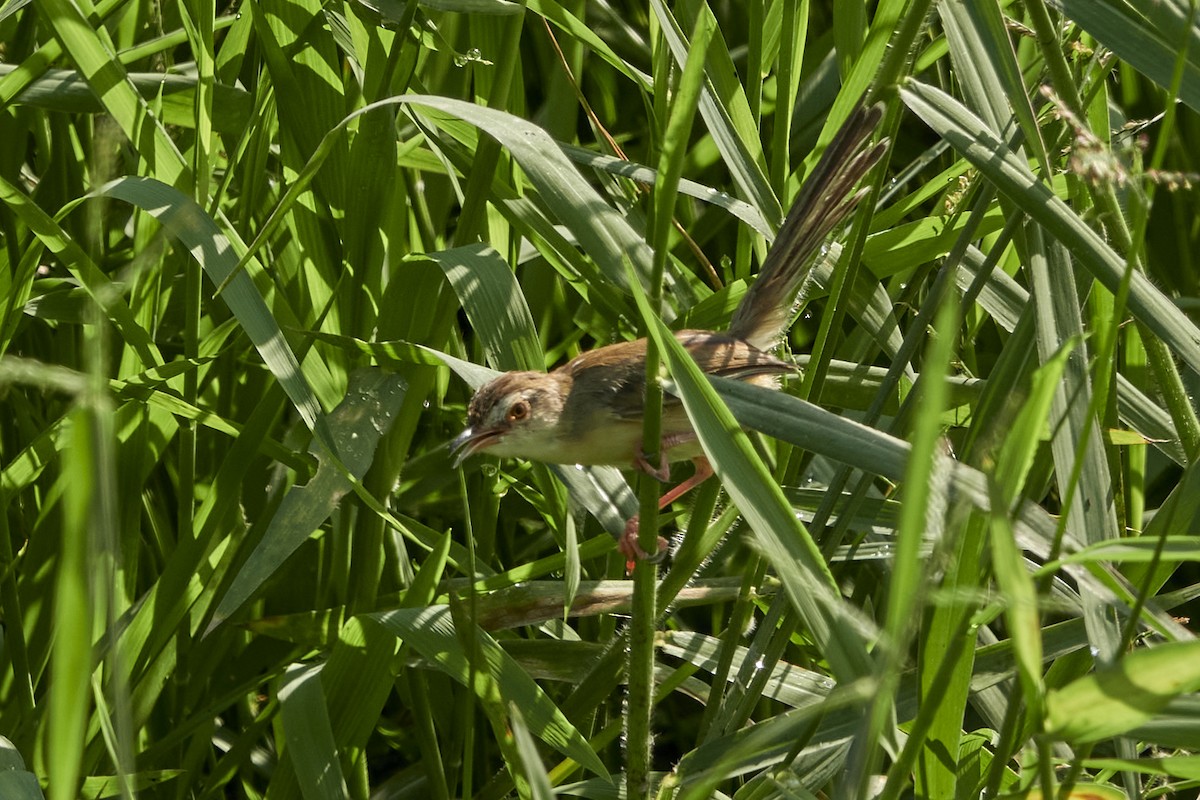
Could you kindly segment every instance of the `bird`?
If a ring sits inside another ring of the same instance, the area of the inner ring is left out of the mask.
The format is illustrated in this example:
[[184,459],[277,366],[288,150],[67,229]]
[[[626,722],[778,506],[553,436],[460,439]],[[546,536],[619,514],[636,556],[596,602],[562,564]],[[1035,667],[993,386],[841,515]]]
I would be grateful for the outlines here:
[[[636,469],[665,482],[669,477],[669,464],[690,459],[696,467],[692,476],[659,497],[660,510],[714,474],[679,399],[664,395],[661,422],[660,463],[649,464],[642,436],[645,407],[647,342],[645,338],[606,345],[584,352],[550,372],[508,371],[478,388],[467,408],[467,427],[449,443],[456,468],[477,452],[554,464],[607,465]],[[799,294],[826,239],[846,219],[869,190],[856,187],[886,151],[886,140],[867,145],[883,117],[884,106],[858,106],[848,117],[806,179],[765,259],[757,278],[743,296],[726,331],[682,330],[673,334],[705,373],[779,389],[780,375],[794,372],[794,366],[772,354],[792,322]],[[630,518],[617,544],[630,570],[637,559],[652,557],[638,545],[638,517]],[[660,537],[658,555],[666,544]]]

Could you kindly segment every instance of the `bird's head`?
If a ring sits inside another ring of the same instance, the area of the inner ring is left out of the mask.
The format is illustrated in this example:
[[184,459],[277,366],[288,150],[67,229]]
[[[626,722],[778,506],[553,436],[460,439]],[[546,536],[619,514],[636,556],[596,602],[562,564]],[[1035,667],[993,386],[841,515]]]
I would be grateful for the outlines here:
[[455,455],[455,468],[473,454],[484,451],[503,457],[517,457],[554,462],[548,455],[557,454],[561,446],[560,423],[565,393],[559,379],[554,375],[540,372],[518,371],[503,374],[483,386],[476,392],[469,405],[467,427],[449,444]]

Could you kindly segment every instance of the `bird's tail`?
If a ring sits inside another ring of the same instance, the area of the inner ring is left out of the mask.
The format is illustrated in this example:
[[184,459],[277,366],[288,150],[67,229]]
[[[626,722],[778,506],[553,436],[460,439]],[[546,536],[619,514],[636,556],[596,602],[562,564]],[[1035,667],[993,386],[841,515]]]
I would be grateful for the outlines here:
[[747,292],[733,315],[729,332],[764,351],[775,346],[790,323],[797,295],[811,271],[814,257],[832,230],[844,221],[868,190],[853,191],[858,182],[878,161],[886,147],[885,141],[866,149],[865,143],[883,118],[883,104],[856,109],[835,136],[808,178],[779,231],[758,278]]

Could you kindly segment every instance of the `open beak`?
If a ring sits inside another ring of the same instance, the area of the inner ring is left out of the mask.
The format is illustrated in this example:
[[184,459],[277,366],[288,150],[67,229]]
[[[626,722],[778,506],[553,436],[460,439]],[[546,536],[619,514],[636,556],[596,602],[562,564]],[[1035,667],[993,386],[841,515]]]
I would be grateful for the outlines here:
[[450,450],[454,455],[453,467],[457,469],[467,458],[488,447],[499,439],[501,432],[495,429],[479,429],[470,425],[449,443]]

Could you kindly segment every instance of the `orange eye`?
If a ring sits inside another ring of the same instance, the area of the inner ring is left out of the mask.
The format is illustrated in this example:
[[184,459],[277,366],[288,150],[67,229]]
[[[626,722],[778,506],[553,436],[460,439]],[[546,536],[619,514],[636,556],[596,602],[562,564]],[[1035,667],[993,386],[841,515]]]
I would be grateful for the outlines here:
[[528,417],[530,412],[530,407],[527,401],[521,400],[511,405],[506,416],[507,422],[517,422]]

